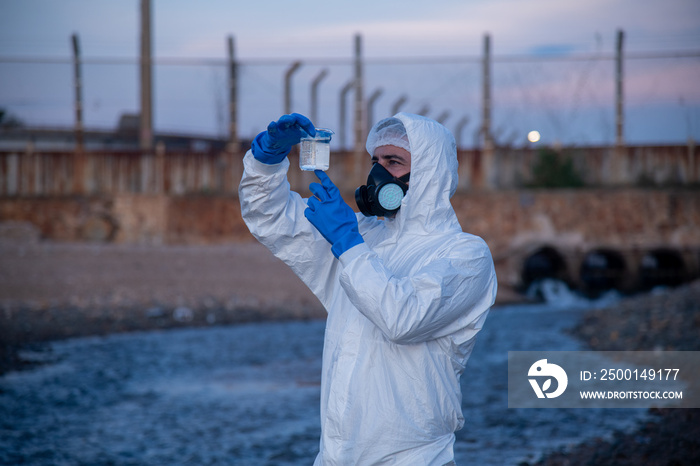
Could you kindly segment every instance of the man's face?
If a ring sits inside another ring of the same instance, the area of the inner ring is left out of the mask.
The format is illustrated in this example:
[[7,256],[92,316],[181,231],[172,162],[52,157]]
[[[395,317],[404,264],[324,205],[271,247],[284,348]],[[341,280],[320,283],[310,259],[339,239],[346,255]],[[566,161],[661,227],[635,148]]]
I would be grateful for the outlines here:
[[384,167],[391,175],[398,178],[411,172],[411,153],[402,148],[391,145],[383,146],[377,147],[371,160],[374,163],[378,163]]

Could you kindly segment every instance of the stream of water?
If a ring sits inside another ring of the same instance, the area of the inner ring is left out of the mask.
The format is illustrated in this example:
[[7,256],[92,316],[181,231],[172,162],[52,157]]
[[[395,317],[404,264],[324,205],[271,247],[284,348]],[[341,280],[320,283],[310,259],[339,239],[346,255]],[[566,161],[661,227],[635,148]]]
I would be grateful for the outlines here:
[[[25,357],[43,358],[46,363],[32,370],[9,373],[0,378],[0,464],[61,465],[311,465],[317,452],[320,432],[319,401],[323,321],[244,324],[235,326],[135,333],[54,342]],[[543,409],[508,409],[507,404],[507,351],[583,350],[581,343],[567,334],[589,304],[554,288],[545,291],[560,295],[555,304],[517,305],[493,308],[486,322],[462,380],[465,427],[456,434],[456,464],[511,465],[537,460],[543,453],[594,437],[607,437],[617,430],[632,430],[646,415],[645,410]]]

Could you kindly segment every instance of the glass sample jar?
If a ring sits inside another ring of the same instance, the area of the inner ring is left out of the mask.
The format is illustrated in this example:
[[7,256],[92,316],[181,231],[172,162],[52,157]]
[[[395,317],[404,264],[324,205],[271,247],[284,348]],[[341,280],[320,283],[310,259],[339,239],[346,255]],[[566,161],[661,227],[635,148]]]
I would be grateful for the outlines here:
[[300,169],[304,171],[309,171],[320,170],[325,171],[329,169],[330,155],[330,144],[331,138],[334,133],[331,129],[316,128],[316,134],[314,137],[308,136],[301,139],[300,158]]

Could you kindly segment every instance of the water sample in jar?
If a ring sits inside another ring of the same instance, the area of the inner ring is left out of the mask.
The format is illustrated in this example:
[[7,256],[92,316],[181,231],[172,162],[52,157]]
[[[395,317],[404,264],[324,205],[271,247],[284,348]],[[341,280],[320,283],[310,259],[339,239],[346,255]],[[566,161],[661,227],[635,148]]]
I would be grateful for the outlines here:
[[300,168],[304,171],[309,171],[320,170],[325,171],[329,169],[330,155],[330,144],[331,138],[334,133],[331,129],[315,128],[316,132],[315,137],[308,136],[301,139],[300,158]]

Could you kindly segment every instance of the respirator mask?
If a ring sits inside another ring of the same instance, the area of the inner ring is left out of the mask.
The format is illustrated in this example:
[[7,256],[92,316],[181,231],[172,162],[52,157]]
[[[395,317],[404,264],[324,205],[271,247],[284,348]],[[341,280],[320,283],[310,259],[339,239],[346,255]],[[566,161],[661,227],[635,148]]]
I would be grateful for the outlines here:
[[[367,179],[367,184],[356,189],[355,194],[356,203],[362,214],[368,217],[374,216],[391,218],[395,216],[408,189],[410,173],[398,178],[394,177],[390,172],[379,163],[374,162]],[[368,154],[374,155],[377,148],[383,146],[393,146],[403,149],[409,153],[411,149],[406,129],[401,120],[396,117],[390,117],[381,120],[374,125],[368,135],[366,146]]]
[[355,199],[358,207],[361,213],[368,217],[374,216],[383,217],[394,217],[400,208],[402,200],[408,189],[408,185],[410,173],[397,178],[392,175],[379,163],[374,163],[372,168],[369,173],[367,180],[367,184],[357,188],[355,192]]

